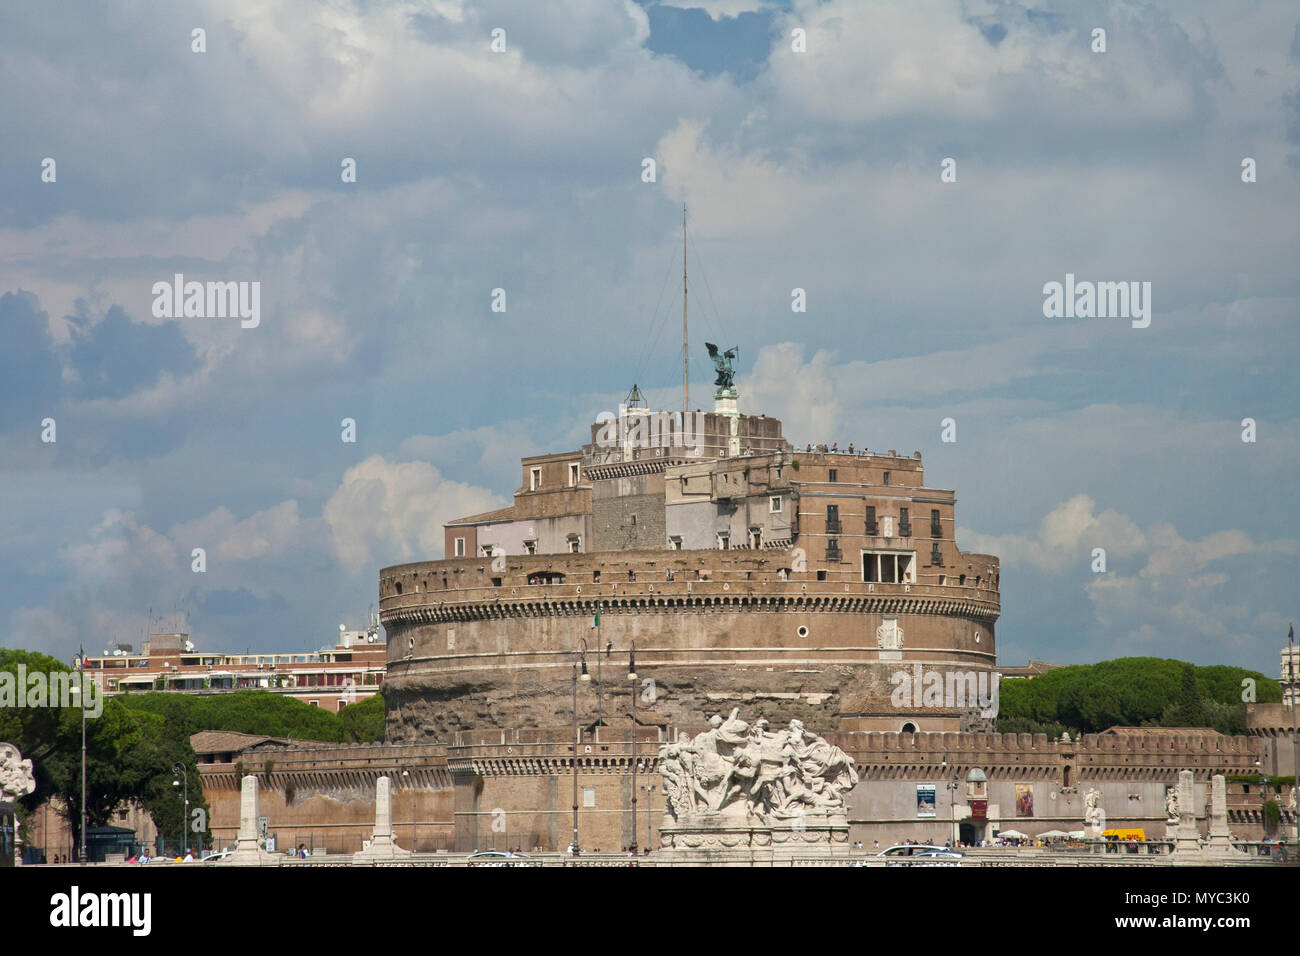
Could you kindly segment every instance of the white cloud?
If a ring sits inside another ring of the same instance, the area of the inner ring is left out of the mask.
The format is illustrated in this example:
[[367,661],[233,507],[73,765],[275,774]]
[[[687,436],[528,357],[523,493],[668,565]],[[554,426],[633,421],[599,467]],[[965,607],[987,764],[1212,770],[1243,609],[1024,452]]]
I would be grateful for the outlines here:
[[[946,119],[961,124],[1006,120],[1021,109],[1049,119],[1053,113],[1093,129],[1144,123],[1166,124],[1194,120],[1203,82],[1208,79],[1197,48],[1158,10],[1111,8],[1105,22],[1115,41],[1105,56],[1090,53],[1090,30],[1075,17],[1059,17],[1058,28],[1038,27],[1013,8],[1009,13],[1005,36],[997,45],[987,40],[961,0],[932,0],[903,4],[888,3],[865,6],[855,0],[799,0],[781,20],[783,26],[771,59],[771,78],[781,95],[816,119],[842,125],[895,119]],[[797,26],[807,30],[807,53],[792,53],[789,32]],[[1125,47],[1123,36],[1143,35],[1139,51]]]
[[504,507],[510,500],[487,490],[444,479],[439,469],[425,462],[392,462],[377,454],[348,469],[323,511],[338,559],[353,571],[372,563],[386,565],[408,561],[441,559],[443,551],[443,524],[453,519]]
[[281,554],[298,543],[301,526],[297,501],[288,500],[239,521],[228,508],[223,506],[193,521],[174,525],[168,535],[187,555],[194,547],[204,547],[210,560],[214,557],[234,561],[244,561]]
[[[1300,554],[1300,543],[1286,538],[1257,544],[1238,529],[1211,532],[1198,539],[1184,539],[1170,523],[1158,523],[1142,531],[1129,517],[1112,510],[1096,513],[1096,503],[1086,495],[1078,495],[1054,508],[1042,521],[1037,536],[993,536],[958,531],[962,549],[999,555],[1004,570],[1002,591],[1015,593],[1015,570],[1045,573],[1054,588],[1076,580],[1088,596],[1100,635],[1093,651],[1097,657],[1150,654],[1242,663],[1259,660],[1271,653],[1285,632],[1279,615],[1268,605],[1270,554]],[[1091,571],[1091,551],[1095,546],[1107,549],[1107,572]],[[1140,569],[1127,574],[1114,564],[1114,558],[1146,557]]]
[[1089,562],[1093,548],[1104,548],[1109,556],[1127,557],[1141,552],[1146,545],[1145,536],[1129,518],[1109,509],[1095,515],[1096,503],[1089,495],[1080,494],[1063,503],[1043,518],[1037,536],[1008,535],[996,536],[979,534],[959,529],[959,536],[963,549],[1000,556],[1003,566],[1027,566],[1046,571],[1059,571]]
[[112,509],[106,512],[100,524],[91,531],[89,540],[78,544],[65,546],[60,551],[62,559],[80,579],[94,581],[122,580],[149,568],[163,571],[176,565],[180,559],[179,550],[173,541],[137,520],[134,514]]
[[702,10],[716,23],[724,18],[736,18],[745,13],[756,13],[773,7],[772,0],[658,0],[657,6],[672,7],[685,10],[694,9]]

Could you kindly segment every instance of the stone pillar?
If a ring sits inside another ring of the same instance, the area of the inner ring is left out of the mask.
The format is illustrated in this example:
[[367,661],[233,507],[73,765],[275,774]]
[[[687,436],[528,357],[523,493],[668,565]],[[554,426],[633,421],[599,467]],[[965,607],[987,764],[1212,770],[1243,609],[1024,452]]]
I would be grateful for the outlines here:
[[237,846],[237,851],[260,849],[258,820],[259,816],[259,785],[255,775],[246,775],[241,779],[240,823]]
[[259,793],[257,776],[249,774],[243,777],[241,783],[240,821],[236,849],[230,856],[219,862],[226,865],[277,865],[279,861],[278,857],[263,850],[259,842]]
[[376,821],[373,833],[374,840],[384,839],[391,843],[393,838],[391,780],[386,776],[382,776],[377,779],[376,802]]
[[727,452],[721,457],[740,457],[740,440],[738,434],[739,411],[738,406],[738,391],[734,388],[719,387],[715,392],[714,413],[727,419]]
[[409,856],[411,852],[396,845],[392,817],[391,780],[386,776],[380,776],[376,784],[375,824],[370,845],[353,856],[354,861],[360,862]]
[[1196,812],[1194,775],[1192,771],[1184,770],[1179,772],[1178,785],[1178,822],[1172,834],[1175,840],[1174,855],[1184,857],[1195,857],[1198,861],[1201,855],[1200,834],[1196,822]]
[[1219,856],[1229,856],[1246,855],[1242,852],[1231,845],[1227,819],[1226,784],[1224,775],[1214,775],[1212,779],[1212,789],[1208,844],[1206,848],[1207,853]]

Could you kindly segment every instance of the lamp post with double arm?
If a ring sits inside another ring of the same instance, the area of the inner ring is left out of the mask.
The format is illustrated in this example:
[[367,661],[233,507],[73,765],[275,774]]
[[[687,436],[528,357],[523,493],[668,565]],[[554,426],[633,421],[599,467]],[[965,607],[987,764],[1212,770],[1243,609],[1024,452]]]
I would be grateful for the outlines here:
[[77,676],[77,681],[70,690],[70,693],[77,697],[81,712],[81,781],[79,863],[84,866],[86,859],[86,830],[87,758],[86,733],[86,704],[85,657],[83,644],[75,661]]
[[[580,740],[578,720],[577,697],[578,684],[580,680],[585,683],[590,682],[585,655],[587,649],[585,639],[579,638],[581,649],[574,648],[577,659],[573,665],[572,691],[573,721],[573,787],[572,856],[580,855],[578,813],[579,808],[578,797],[578,767]],[[579,675],[579,662],[582,667]]]
[[183,791],[182,838],[182,856],[187,855],[188,849],[188,831],[189,815],[188,792],[188,779],[186,767],[182,763],[176,762],[172,769],[174,778],[172,783],[173,787],[180,786],[184,780]]
[[638,852],[637,837],[637,753],[636,720],[637,676],[635,664],[635,645],[632,641],[629,652],[628,681],[630,682],[631,702],[631,756],[632,770],[631,803],[632,818],[631,823],[631,851],[634,857]]

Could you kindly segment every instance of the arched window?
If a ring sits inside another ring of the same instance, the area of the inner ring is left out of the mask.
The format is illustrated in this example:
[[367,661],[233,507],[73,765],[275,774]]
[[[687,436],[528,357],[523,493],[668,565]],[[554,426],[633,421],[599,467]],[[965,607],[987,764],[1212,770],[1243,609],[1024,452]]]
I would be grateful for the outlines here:
[[901,729],[901,732],[906,733],[916,733],[917,729],[915,724],[909,721],[904,724]]

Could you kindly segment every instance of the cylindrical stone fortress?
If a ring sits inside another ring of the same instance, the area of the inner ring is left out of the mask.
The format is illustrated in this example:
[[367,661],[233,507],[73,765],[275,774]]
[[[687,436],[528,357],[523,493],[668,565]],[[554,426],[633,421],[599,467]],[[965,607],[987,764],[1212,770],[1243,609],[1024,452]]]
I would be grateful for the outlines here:
[[[388,632],[389,661],[386,688],[390,740],[404,742],[463,729],[564,726],[572,717],[572,674],[585,641],[587,667],[594,681],[600,670],[606,718],[629,713],[628,649],[635,642],[639,709],[652,711],[670,723],[698,723],[703,715],[761,699],[764,713],[779,721],[798,717],[818,732],[837,729],[836,717],[849,699],[891,693],[890,675],[919,661],[928,670],[990,671],[996,660],[994,626],[999,610],[996,558],[964,554],[970,585],[866,583],[843,571],[794,571],[792,551],[637,551],[613,553],[514,556],[496,573],[490,557],[404,564],[381,571],[381,618]],[[583,687],[584,724],[597,719]],[[592,623],[600,606],[600,647]]]
[[[591,426],[592,442],[577,451],[523,458],[521,483],[511,507],[450,522],[445,527],[445,560],[396,565],[380,572],[380,618],[388,633],[388,740],[414,742],[464,731],[564,728],[573,722],[573,676],[584,659],[593,683],[579,688],[578,717],[581,727],[627,721],[634,701],[640,725],[697,725],[736,706],[776,722],[798,718],[817,733],[834,732],[848,714],[856,729],[952,731],[989,728],[971,722],[979,704],[921,697],[882,707],[905,676],[985,679],[996,663],[999,567],[993,556],[964,554],[956,547],[954,492],[925,487],[919,453],[795,449],[783,439],[779,420],[737,412],[733,391],[720,390],[714,413],[653,413],[631,404]],[[626,678],[633,644],[638,681]]]

